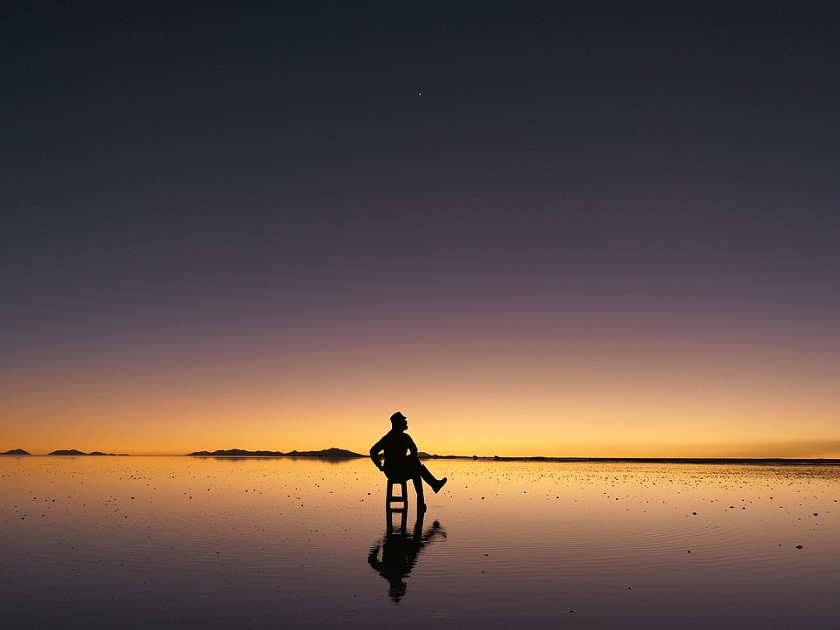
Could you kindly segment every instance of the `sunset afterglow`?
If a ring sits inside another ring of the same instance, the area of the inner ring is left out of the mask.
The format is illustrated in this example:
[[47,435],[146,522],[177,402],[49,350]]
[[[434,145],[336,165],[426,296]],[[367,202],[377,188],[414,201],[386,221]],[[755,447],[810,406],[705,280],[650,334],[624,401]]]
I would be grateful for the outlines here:
[[745,457],[840,458],[840,261],[836,31],[817,11],[738,7],[708,12],[700,5],[673,12],[582,4],[405,9],[398,4],[367,9],[352,3],[293,11],[281,3],[239,11],[117,5],[94,11],[15,8],[4,20],[4,166],[0,171],[0,452],[20,448],[39,455],[58,449],[138,454],[173,454],[220,449],[317,450],[335,446],[363,453],[387,430],[390,413],[401,409],[421,450],[436,454],[580,457]]

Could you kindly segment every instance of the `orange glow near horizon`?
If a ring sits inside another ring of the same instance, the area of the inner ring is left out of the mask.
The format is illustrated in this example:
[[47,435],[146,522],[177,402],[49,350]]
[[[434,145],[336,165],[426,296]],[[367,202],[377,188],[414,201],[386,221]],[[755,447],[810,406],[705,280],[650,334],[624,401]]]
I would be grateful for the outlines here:
[[840,457],[838,359],[829,353],[779,356],[746,348],[648,348],[644,354],[630,346],[598,347],[497,344],[493,351],[479,344],[454,344],[401,349],[404,361],[395,367],[384,347],[373,346],[362,353],[302,353],[278,361],[270,352],[258,358],[205,357],[164,368],[154,366],[91,364],[84,369],[5,374],[0,389],[0,452],[20,447],[37,455],[64,448],[132,454],[181,454],[193,451],[233,448],[291,451],[340,447],[362,453],[389,428],[388,415],[399,408],[409,417],[409,431],[422,451],[440,455],[595,457]]
[[441,455],[581,457],[840,458],[840,228],[836,168],[840,121],[832,105],[840,91],[838,13],[834,3],[729,3],[718,9],[618,6],[606,10],[592,2],[473,3],[448,12],[393,1],[363,10],[348,1],[326,11],[317,3],[257,3],[243,11],[234,3],[61,3],[61,12],[17,1],[3,42],[4,166],[0,175],[0,452],[21,448],[38,455],[64,449],[160,456],[232,448],[281,451],[341,448],[363,453],[389,429],[388,416],[400,409],[420,450]]

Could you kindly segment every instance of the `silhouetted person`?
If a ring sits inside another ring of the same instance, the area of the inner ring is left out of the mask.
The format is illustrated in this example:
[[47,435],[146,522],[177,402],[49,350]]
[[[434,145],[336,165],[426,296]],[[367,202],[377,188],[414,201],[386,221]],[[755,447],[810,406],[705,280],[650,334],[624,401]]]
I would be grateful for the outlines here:
[[[368,560],[370,566],[389,582],[388,596],[397,604],[405,594],[407,587],[405,580],[413,569],[420,553],[438,533],[445,539],[446,533],[437,521],[423,533],[423,514],[419,512],[412,536],[402,533],[387,532],[381,543],[373,546],[369,551]],[[382,552],[382,559],[378,558],[380,548]]]
[[[427,509],[424,502],[423,479],[437,493],[447,481],[446,476],[439,481],[432,474],[420,461],[418,457],[418,450],[412,438],[405,432],[408,427],[406,417],[400,412],[396,412],[391,417],[392,429],[375,444],[370,448],[370,456],[375,465],[386,474],[389,480],[402,482],[411,479],[416,490],[418,515]],[[384,450],[384,465],[380,458],[380,455]]]

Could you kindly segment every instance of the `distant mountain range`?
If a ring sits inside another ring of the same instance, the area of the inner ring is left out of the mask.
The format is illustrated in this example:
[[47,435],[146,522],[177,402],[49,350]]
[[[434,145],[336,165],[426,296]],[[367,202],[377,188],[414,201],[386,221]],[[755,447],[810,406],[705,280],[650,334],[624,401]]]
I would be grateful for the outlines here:
[[74,449],[61,449],[50,452],[48,455],[53,456],[118,456],[114,453],[106,453],[98,451],[87,453]]
[[[119,454],[96,451],[88,453],[83,452],[76,449],[60,449],[48,453],[48,456],[126,456],[127,454],[123,453]],[[14,449],[1,453],[0,455],[27,456],[32,454],[23,449]]]
[[327,449],[315,451],[299,451],[295,450],[288,452],[259,450],[253,451],[242,449],[222,449],[211,452],[207,451],[196,451],[188,454],[188,456],[201,457],[295,457],[340,458],[360,458],[365,456],[348,450],[333,447]]

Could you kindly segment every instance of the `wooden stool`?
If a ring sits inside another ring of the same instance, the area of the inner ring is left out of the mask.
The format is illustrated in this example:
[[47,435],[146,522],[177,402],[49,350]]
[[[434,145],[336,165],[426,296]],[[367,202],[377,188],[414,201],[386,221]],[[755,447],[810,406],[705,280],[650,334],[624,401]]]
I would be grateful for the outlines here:
[[[401,532],[405,532],[408,507],[407,482],[406,480],[401,481],[388,479],[386,489],[386,515],[389,531],[394,531],[393,515],[395,512],[400,514],[400,524],[399,528]],[[394,490],[398,485],[401,490],[401,495],[395,495]]]

